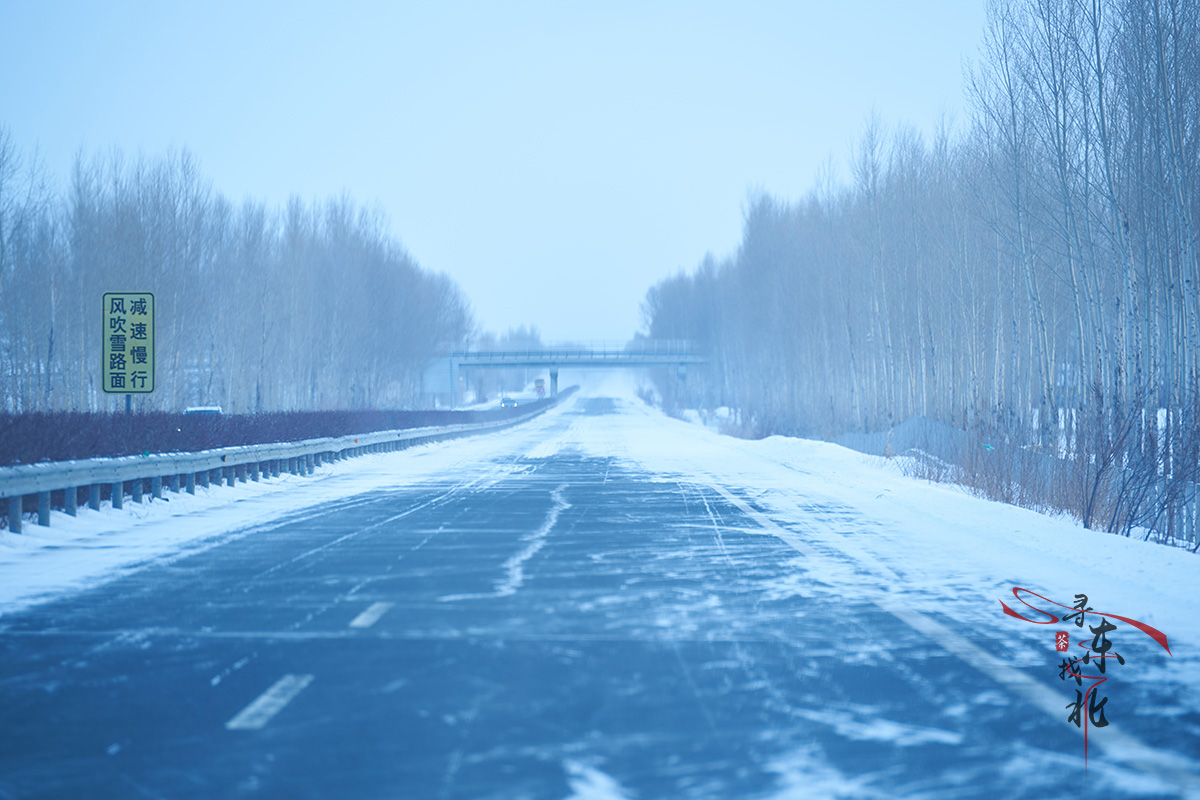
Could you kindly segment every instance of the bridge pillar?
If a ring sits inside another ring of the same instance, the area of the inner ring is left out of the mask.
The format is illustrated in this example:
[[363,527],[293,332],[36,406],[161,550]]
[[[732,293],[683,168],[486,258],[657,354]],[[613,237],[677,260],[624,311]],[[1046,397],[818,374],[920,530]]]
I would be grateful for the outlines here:
[[552,398],[557,396],[558,378],[558,369],[556,366],[550,368],[550,378],[551,386],[550,395]]

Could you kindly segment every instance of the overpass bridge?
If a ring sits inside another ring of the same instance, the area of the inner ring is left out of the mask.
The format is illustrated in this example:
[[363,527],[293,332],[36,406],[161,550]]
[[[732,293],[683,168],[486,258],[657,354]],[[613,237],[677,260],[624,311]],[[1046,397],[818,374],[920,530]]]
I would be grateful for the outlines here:
[[676,367],[681,377],[685,376],[688,364],[701,364],[707,361],[691,342],[679,340],[645,340],[626,343],[600,343],[544,345],[537,348],[506,350],[473,350],[454,352],[434,365],[427,374],[427,383],[431,377],[440,384],[439,373],[449,379],[453,406],[457,403],[460,370],[464,368],[507,368],[522,367],[545,368],[549,370],[551,396],[556,396],[559,369],[564,367],[573,368],[601,368]]

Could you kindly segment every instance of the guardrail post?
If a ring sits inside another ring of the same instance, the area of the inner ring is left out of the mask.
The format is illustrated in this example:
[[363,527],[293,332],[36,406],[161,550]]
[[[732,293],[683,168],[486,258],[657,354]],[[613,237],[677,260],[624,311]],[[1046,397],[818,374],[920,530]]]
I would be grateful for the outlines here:
[[38,493],[38,525],[45,527],[50,527],[50,501],[51,497],[49,491],[43,491]]
[[112,493],[111,498],[112,508],[118,510],[123,509],[123,504],[124,486],[123,482],[116,482],[112,484]]
[[8,529],[14,533],[21,533],[21,508],[25,503],[25,497],[10,497],[8,500]]
[[132,498],[135,503],[142,504],[143,502],[143,497],[144,483],[142,478],[135,478],[131,483],[131,490]]
[[314,456],[311,454],[307,454],[305,457],[305,469],[307,475],[311,475],[315,472],[314,460]]
[[168,486],[173,493],[180,493],[180,474],[175,474],[168,477]]
[[258,482],[260,479],[260,462],[252,462],[249,466],[250,472],[250,479],[254,482]]
[[204,470],[197,473],[196,476],[202,488],[209,488],[211,477],[211,470]]
[[93,484],[88,487],[89,493],[88,507],[93,510],[98,511],[100,507],[101,488],[99,484]]
[[236,480],[236,468],[231,466],[225,468],[225,485],[228,487],[234,487]]
[[77,516],[78,491],[78,487],[68,487],[64,492],[64,503],[65,511],[68,515],[73,517]]
[[192,472],[185,473],[185,489],[188,494],[195,495],[196,491],[196,473]]
[[162,477],[156,475],[151,478],[151,494],[153,499],[162,499]]

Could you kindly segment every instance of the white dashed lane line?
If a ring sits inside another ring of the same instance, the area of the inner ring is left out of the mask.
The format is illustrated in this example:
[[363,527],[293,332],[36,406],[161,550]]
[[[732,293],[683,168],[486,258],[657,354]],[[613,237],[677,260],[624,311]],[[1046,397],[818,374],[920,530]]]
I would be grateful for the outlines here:
[[349,627],[356,628],[366,628],[370,627],[382,617],[394,604],[386,602],[378,602],[373,604],[357,616],[349,623]]
[[225,727],[230,730],[254,730],[261,729],[309,684],[314,679],[313,675],[302,675],[288,674],[285,675],[240,712],[226,723]]

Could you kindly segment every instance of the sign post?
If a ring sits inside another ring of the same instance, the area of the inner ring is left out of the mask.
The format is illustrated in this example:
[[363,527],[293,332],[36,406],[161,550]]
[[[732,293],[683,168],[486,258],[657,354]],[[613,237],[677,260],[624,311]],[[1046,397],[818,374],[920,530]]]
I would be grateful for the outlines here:
[[155,354],[154,331],[155,327],[154,294],[147,292],[116,292],[103,294],[103,316],[102,391],[109,394],[126,394],[126,413],[132,413],[132,394],[151,394],[155,387]]

